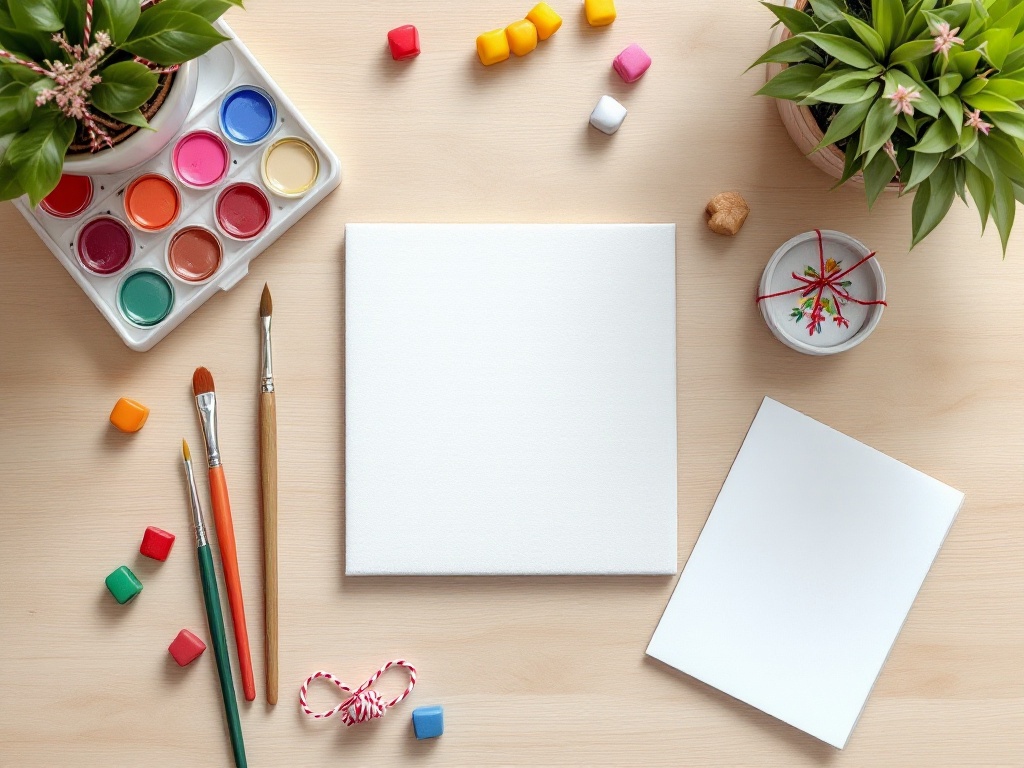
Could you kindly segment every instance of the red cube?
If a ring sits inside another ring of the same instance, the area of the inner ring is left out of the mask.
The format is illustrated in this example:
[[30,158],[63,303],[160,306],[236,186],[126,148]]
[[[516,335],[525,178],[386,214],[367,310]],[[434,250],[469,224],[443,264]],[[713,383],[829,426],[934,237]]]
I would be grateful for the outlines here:
[[205,643],[198,637],[186,629],[182,629],[168,647],[169,652],[179,666],[183,667],[189,664],[199,657],[206,649]]
[[416,27],[412,25],[406,25],[394,29],[388,32],[388,42],[393,59],[397,61],[412,58],[420,54],[419,34]]
[[175,539],[174,535],[161,529],[151,526],[146,529],[140,548],[141,554],[156,560],[165,561],[168,556]]

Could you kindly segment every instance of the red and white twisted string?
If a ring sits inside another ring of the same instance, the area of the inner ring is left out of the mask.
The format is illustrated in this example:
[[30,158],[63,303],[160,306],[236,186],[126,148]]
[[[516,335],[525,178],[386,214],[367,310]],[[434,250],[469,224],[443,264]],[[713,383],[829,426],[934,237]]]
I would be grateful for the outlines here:
[[[343,722],[348,726],[383,717],[388,709],[399,703],[411,693],[415,685],[417,675],[415,667],[406,661],[400,659],[386,663],[366,681],[354,691],[328,672],[319,670],[307,678],[300,688],[299,697],[300,706],[305,714],[316,719],[323,719],[341,712]],[[310,709],[307,703],[307,694],[309,686],[318,678],[331,682],[348,695],[343,701],[331,710],[317,713]],[[404,667],[409,675],[409,681],[405,689],[391,701],[385,701],[372,687],[383,674],[392,667]]]
[[86,0],[85,9],[85,14],[82,45],[83,49],[88,48],[91,36],[93,20],[93,14],[94,0]]

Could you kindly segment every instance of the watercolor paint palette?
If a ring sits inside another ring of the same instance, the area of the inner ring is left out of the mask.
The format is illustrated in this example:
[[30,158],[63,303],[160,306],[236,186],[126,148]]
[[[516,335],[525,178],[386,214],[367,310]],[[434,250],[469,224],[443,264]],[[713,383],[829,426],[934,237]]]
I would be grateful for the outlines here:
[[248,273],[249,263],[341,183],[340,162],[226,25],[219,25],[230,39],[199,59],[199,88],[192,108],[181,130],[156,157],[130,170],[110,175],[64,176],[57,188],[34,210],[22,198],[14,203],[128,346],[138,352],[150,349],[218,291],[231,289]]

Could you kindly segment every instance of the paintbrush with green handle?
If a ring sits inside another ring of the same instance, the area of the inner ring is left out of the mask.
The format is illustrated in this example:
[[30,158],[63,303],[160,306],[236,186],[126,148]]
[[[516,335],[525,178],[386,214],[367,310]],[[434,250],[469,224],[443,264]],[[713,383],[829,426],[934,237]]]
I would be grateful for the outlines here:
[[246,768],[247,765],[238,710],[233,684],[223,617],[212,556],[206,533],[202,510],[198,497],[188,444],[183,439],[182,452],[189,487],[191,510],[195,532],[199,567],[207,616],[223,698],[226,717],[236,768]]

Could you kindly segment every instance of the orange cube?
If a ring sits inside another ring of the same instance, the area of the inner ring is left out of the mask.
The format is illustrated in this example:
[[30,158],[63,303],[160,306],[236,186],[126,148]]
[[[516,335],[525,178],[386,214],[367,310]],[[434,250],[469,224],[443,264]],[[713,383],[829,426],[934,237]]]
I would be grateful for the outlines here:
[[510,50],[518,56],[526,55],[536,49],[538,42],[538,30],[532,22],[526,19],[522,19],[512,23],[505,30]]
[[133,433],[141,430],[148,418],[150,412],[149,408],[134,400],[126,398],[119,398],[110,414],[110,422],[119,430],[126,433]]
[[596,27],[609,25],[616,19],[616,13],[614,0],[584,0],[585,13],[589,24]]
[[510,54],[509,43],[504,29],[498,29],[483,33],[477,37],[476,43],[478,55],[482,64],[489,66],[507,60]]

